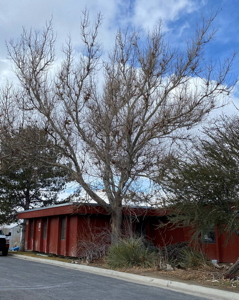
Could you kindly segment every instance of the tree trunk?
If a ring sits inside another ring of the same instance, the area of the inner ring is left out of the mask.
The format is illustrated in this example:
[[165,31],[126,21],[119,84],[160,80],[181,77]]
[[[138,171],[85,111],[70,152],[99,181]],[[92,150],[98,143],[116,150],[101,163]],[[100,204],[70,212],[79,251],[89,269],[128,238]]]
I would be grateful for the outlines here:
[[[26,233],[26,221],[24,218],[23,223],[21,223],[22,231],[20,246],[20,251],[25,251],[25,247]],[[30,196],[30,187],[27,183],[27,187],[25,193],[25,198],[26,204],[25,202],[24,210],[29,210],[30,206],[30,201],[31,203]]]
[[236,262],[223,274],[224,276],[224,278],[229,279],[227,278],[232,279],[239,269],[239,257]]
[[121,236],[121,232],[122,218],[122,207],[118,207],[112,211],[111,216],[111,243],[113,244],[118,242]]
[[26,231],[26,221],[25,218],[22,224],[21,223],[22,231],[21,240],[20,245],[20,249],[18,250],[22,251],[25,251],[25,247]]

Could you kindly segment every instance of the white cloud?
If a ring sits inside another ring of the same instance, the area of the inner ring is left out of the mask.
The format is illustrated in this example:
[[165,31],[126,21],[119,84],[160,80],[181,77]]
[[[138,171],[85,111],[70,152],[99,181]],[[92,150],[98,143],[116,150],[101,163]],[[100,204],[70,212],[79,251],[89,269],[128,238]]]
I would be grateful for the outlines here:
[[21,36],[22,28],[41,30],[44,26],[46,22],[53,18],[53,26],[57,36],[57,42],[56,47],[58,51],[69,35],[71,36],[74,44],[76,45],[80,43],[80,23],[82,16],[82,12],[86,7],[90,13],[90,18],[92,21],[96,20],[97,14],[101,12],[104,18],[99,37],[106,45],[112,44],[112,39],[114,32],[113,26],[115,15],[117,11],[117,1],[84,0],[80,1],[72,0],[67,1],[45,0],[25,0],[17,1],[19,0],[4,1],[4,5],[1,0],[0,1],[1,6],[0,13],[0,82],[4,81],[7,76],[11,73],[10,64],[6,61],[7,55],[6,42],[12,39],[17,39]]
[[[91,20],[95,20],[98,13],[101,12],[104,18],[102,26],[100,30],[99,37],[106,50],[113,48],[115,32],[118,26],[125,26],[130,24],[135,26],[139,26],[145,30],[152,29],[157,22],[162,19],[165,30],[170,30],[171,26],[176,26],[178,36],[183,35],[185,30],[192,26],[186,16],[192,16],[198,9],[206,7],[207,2],[204,0],[132,0],[83,0],[79,1],[73,0],[64,1],[50,0],[14,0],[6,1],[0,0],[1,7],[0,12],[0,82],[2,82],[11,75],[10,63],[6,60],[7,54],[5,42],[11,38],[18,39],[24,26],[27,29],[32,28],[41,29],[44,25],[46,21],[53,17],[53,26],[57,33],[57,49],[59,50],[69,34],[70,34],[75,45],[79,45],[80,37],[80,21],[82,16],[82,12],[86,7],[90,12],[90,16]],[[174,43],[178,44],[178,39],[172,40]],[[172,22],[181,21],[174,25]]]
[[7,81],[11,82],[16,81],[16,78],[13,72],[12,71],[11,65],[9,61],[10,60],[4,59],[0,59],[0,88],[3,85],[5,85]]
[[154,0],[150,1],[140,0],[135,0],[135,4],[133,21],[135,25],[140,25],[146,30],[153,27],[161,19],[166,27],[168,23],[176,20],[184,14],[190,13],[196,10],[198,6],[195,1],[191,0]]

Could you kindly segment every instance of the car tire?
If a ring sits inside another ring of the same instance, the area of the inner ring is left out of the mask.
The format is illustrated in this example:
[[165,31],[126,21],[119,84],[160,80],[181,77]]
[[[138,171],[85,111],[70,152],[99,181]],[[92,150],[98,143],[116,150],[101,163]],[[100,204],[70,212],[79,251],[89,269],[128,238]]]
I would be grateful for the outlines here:
[[3,249],[2,254],[3,256],[7,256],[8,254],[8,249],[4,250]]

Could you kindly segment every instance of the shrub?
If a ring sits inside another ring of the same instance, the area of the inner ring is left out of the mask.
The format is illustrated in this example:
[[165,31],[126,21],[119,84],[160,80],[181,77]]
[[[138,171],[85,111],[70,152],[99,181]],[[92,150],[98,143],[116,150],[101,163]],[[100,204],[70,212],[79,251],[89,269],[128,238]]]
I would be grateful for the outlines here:
[[175,243],[177,244],[170,245],[165,247],[161,249],[161,255],[163,255],[164,256],[166,261],[174,267],[178,267],[187,269],[188,268],[196,268],[204,266],[208,264],[207,258],[203,252],[195,249],[191,247],[188,243]]
[[84,259],[89,263],[100,258],[105,256],[108,250],[110,244],[111,238],[111,234],[109,230],[105,228],[95,227],[97,226],[91,223],[90,223],[89,219],[86,219],[85,222],[84,231],[79,232],[78,240],[77,245],[77,253],[79,258]]
[[142,239],[143,238],[130,238],[122,240],[116,244],[110,246],[107,258],[108,265],[113,268],[119,268],[142,267],[151,267],[157,264],[157,253],[154,251],[146,247]]
[[182,249],[189,246],[188,243],[184,242],[179,242],[181,243],[170,244],[166,246],[161,249],[161,254],[164,258],[164,260],[165,262],[170,264],[175,267],[179,263],[181,259],[181,255]]
[[181,263],[182,267],[186,268],[196,268],[203,267],[209,264],[206,256],[203,252],[192,248],[188,246],[189,247],[182,248],[181,255]]

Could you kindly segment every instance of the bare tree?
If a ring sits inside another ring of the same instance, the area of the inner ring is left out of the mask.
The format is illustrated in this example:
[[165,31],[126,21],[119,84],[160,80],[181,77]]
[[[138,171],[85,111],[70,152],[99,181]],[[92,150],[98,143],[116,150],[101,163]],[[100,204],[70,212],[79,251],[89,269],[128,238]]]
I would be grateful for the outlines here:
[[[102,49],[97,40],[98,31],[101,24],[101,15],[94,26],[90,24],[87,12],[84,12],[81,26],[81,34],[82,48],[79,54],[74,48],[70,40],[63,49],[64,57],[60,69],[56,69],[55,38],[51,22],[47,24],[42,32],[24,30],[19,40],[8,42],[8,53],[14,65],[16,73],[22,88],[17,97],[18,102],[24,103],[25,109],[31,110],[34,117],[38,116],[38,124],[45,128],[64,157],[60,166],[73,172],[73,177],[93,200],[106,209],[111,216],[112,242],[117,241],[120,235],[122,216],[122,204],[128,199],[134,197],[137,181],[153,172],[155,163],[162,162],[170,140],[176,140],[181,137],[180,130],[190,128],[200,122],[217,105],[218,97],[229,93],[233,84],[226,81],[235,55],[222,64],[216,66],[205,59],[204,52],[205,46],[210,42],[214,34],[210,29],[215,16],[203,21],[183,51],[172,49],[165,43],[160,24],[146,37],[142,37],[138,31],[117,32],[113,49],[105,60],[101,59]],[[95,190],[98,186],[102,186],[108,199],[100,197]]]

